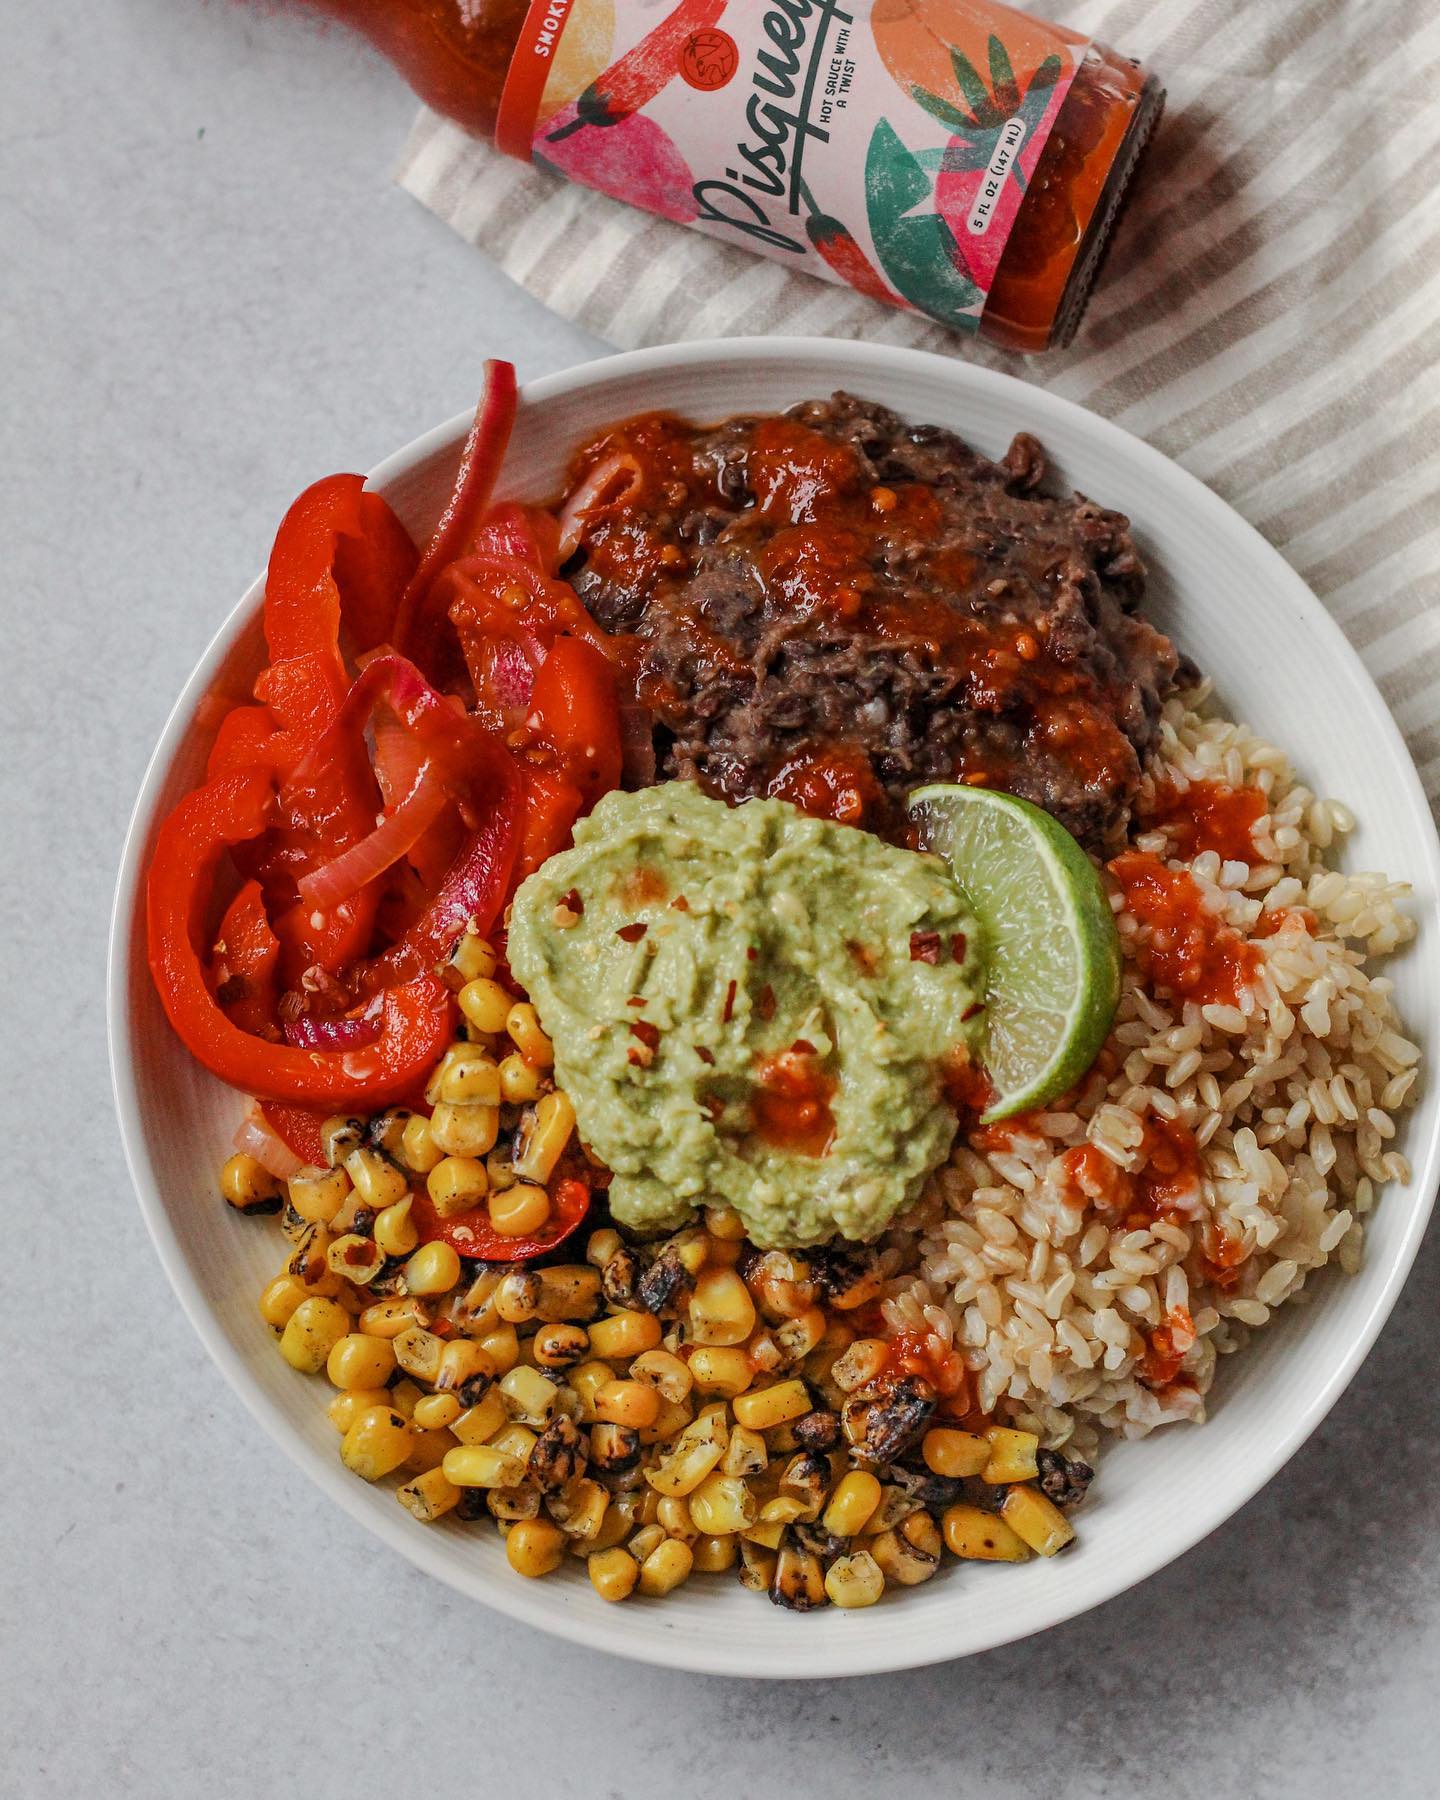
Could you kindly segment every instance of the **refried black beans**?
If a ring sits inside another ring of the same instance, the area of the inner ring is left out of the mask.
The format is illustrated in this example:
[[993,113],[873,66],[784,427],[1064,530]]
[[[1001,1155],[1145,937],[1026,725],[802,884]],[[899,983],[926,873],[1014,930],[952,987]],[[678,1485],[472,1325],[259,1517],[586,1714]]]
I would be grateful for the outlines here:
[[694,779],[726,799],[775,794],[813,813],[903,836],[904,795],[926,780],[958,779],[1006,789],[1042,805],[1097,851],[1119,838],[1179,660],[1171,642],[1136,614],[1146,579],[1125,518],[1078,496],[1044,495],[1045,451],[1023,433],[996,464],[938,426],[910,426],[884,407],[841,392],[776,415],[739,418],[705,429],[659,413],[630,420],[586,445],[575,462],[570,491],[614,462],[564,571],[600,625],[629,639],[636,698],[653,718],[659,776]]

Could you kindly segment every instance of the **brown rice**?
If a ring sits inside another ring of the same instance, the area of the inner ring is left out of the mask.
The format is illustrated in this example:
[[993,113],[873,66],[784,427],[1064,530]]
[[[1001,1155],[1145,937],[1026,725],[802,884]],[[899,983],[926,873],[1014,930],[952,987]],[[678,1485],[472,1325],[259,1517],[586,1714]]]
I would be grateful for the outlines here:
[[[1135,960],[1145,933],[1112,891],[1126,961],[1122,997],[1105,1057],[1065,1108],[1026,1117],[1003,1149],[962,1142],[890,1242],[897,1271],[884,1306],[888,1325],[957,1345],[975,1374],[981,1406],[1087,1456],[1107,1429],[1135,1437],[1174,1419],[1202,1420],[1218,1357],[1237,1349],[1330,1260],[1352,1273],[1360,1263],[1365,1218],[1384,1183],[1409,1180],[1409,1164],[1393,1146],[1395,1115],[1412,1101],[1420,1052],[1399,1027],[1389,980],[1370,971],[1376,959],[1412,937],[1415,925],[1396,905],[1409,888],[1378,873],[1340,873],[1324,860],[1355,823],[1347,808],[1300,785],[1283,754],[1240,725],[1202,714],[1207,688],[1169,701],[1146,783],[1213,780],[1261,787],[1270,807],[1254,828],[1255,863],[1223,862],[1211,851],[1182,862],[1163,831],[1133,833],[1132,844],[1192,873],[1216,914],[1256,945],[1260,970],[1233,1006],[1178,1003],[1146,987]],[[1086,1142],[1131,1175],[1145,1168],[1146,1115],[1186,1125],[1201,1147],[1202,1176],[1180,1223],[1158,1218],[1142,1230],[1107,1221],[1063,1180],[1057,1159]],[[1165,1323],[1182,1361],[1177,1379],[1150,1385],[1140,1371],[1152,1334]],[[1199,1241],[1206,1230],[1234,1243],[1241,1258],[1226,1286],[1214,1283]],[[1253,937],[1262,915],[1301,906],[1316,915],[1315,935],[1296,922]]]

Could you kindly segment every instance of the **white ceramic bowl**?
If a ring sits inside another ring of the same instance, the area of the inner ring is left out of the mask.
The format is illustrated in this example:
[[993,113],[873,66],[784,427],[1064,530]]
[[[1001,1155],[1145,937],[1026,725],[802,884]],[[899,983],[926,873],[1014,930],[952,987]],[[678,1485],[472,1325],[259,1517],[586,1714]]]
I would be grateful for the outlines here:
[[[142,785],[122,859],[111,946],[110,1033],[118,1115],[141,1208],[175,1290],[203,1341],[245,1404],[323,1491],[419,1567],[500,1611],[574,1641],[658,1664],[743,1676],[825,1676],[898,1669],[972,1653],[1054,1625],[1132,1586],[1221,1524],[1290,1457],[1337,1400],[1388,1315],[1418,1247],[1436,1183],[1440,1085],[1431,1080],[1400,1141],[1416,1167],[1411,1187],[1386,1193],[1370,1228],[1363,1272],[1313,1282],[1311,1305],[1288,1312],[1222,1369],[1205,1427],[1178,1426],[1107,1451],[1074,1548],[1059,1559],[1017,1566],[951,1565],[930,1583],[865,1611],[791,1615],[729,1581],[698,1580],[665,1600],[610,1607],[593,1593],[579,1564],[539,1583],[512,1576],[497,1535],[449,1523],[421,1528],[397,1504],[389,1486],[369,1487],[342,1470],[322,1379],[302,1380],[278,1357],[255,1298],[277,1261],[275,1232],[232,1215],[215,1200],[215,1180],[242,1103],[192,1062],[168,1029],[144,967],[142,875],[156,822],[199,777],[222,697],[243,695],[261,660],[258,580],[220,628],[171,714]],[[746,409],[772,409],[843,386],[884,402],[912,419],[950,425],[993,456],[1023,427],[1053,452],[1061,480],[1130,515],[1152,572],[1149,611],[1214,678],[1227,708],[1288,749],[1311,784],[1350,803],[1360,820],[1350,861],[1412,880],[1420,937],[1393,966],[1409,1030],[1434,1055],[1440,1011],[1440,850],[1416,773],[1378,693],[1335,625],[1277,553],[1198,481],[1120,429],[1019,380],[920,353],[821,340],[748,340],[666,347],[592,363],[528,387],[502,485],[507,494],[541,499],[553,491],[565,455],[585,433],[625,415],[661,407],[709,421]],[[418,536],[432,523],[446,490],[468,419],[459,415],[381,464],[371,478]],[[258,553],[274,521],[255,520]],[[323,472],[295,470],[296,486]]]

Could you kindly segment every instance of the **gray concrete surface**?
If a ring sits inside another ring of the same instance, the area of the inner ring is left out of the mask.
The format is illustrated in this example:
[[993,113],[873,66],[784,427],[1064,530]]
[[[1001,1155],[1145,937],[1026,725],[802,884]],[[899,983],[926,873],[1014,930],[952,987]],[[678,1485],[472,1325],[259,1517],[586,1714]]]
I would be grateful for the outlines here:
[[1440,1465],[1433,1398],[1437,1242],[1433,1237],[1378,1348],[1319,1436],[1230,1526],[1140,1589],[1041,1639],[919,1674],[834,1684],[711,1682],[577,1652],[466,1604],[381,1549],[323,1502],[250,1421],[198,1349],[139,1227],[110,1112],[103,1040],[103,939],[119,837],[152,740],[193,659],[259,564],[283,505],[314,474],[367,463],[467,402],[485,354],[509,354],[529,376],[602,351],[518,292],[386,181],[412,105],[391,73],[338,33],[243,0],[0,1],[0,508],[4,637],[3,1219],[5,1272],[0,1300],[0,1793],[7,1797],[480,1797],[969,1796],[1420,1796],[1434,1793],[1440,1748]]

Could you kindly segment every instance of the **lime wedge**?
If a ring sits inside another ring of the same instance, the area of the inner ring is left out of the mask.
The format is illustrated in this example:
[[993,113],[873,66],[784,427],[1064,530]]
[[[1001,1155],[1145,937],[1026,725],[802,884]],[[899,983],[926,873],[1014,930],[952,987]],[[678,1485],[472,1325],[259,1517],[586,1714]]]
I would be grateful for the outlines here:
[[1006,793],[965,785],[933,784],[912,792],[908,804],[926,848],[946,859],[982,927],[987,964],[986,1067],[997,1096],[981,1122],[996,1121],[1040,1105],[1071,1087],[1094,1061],[1109,1030],[1119,999],[1121,959],[1117,929],[1099,874],[1075,839],[1046,811]]

